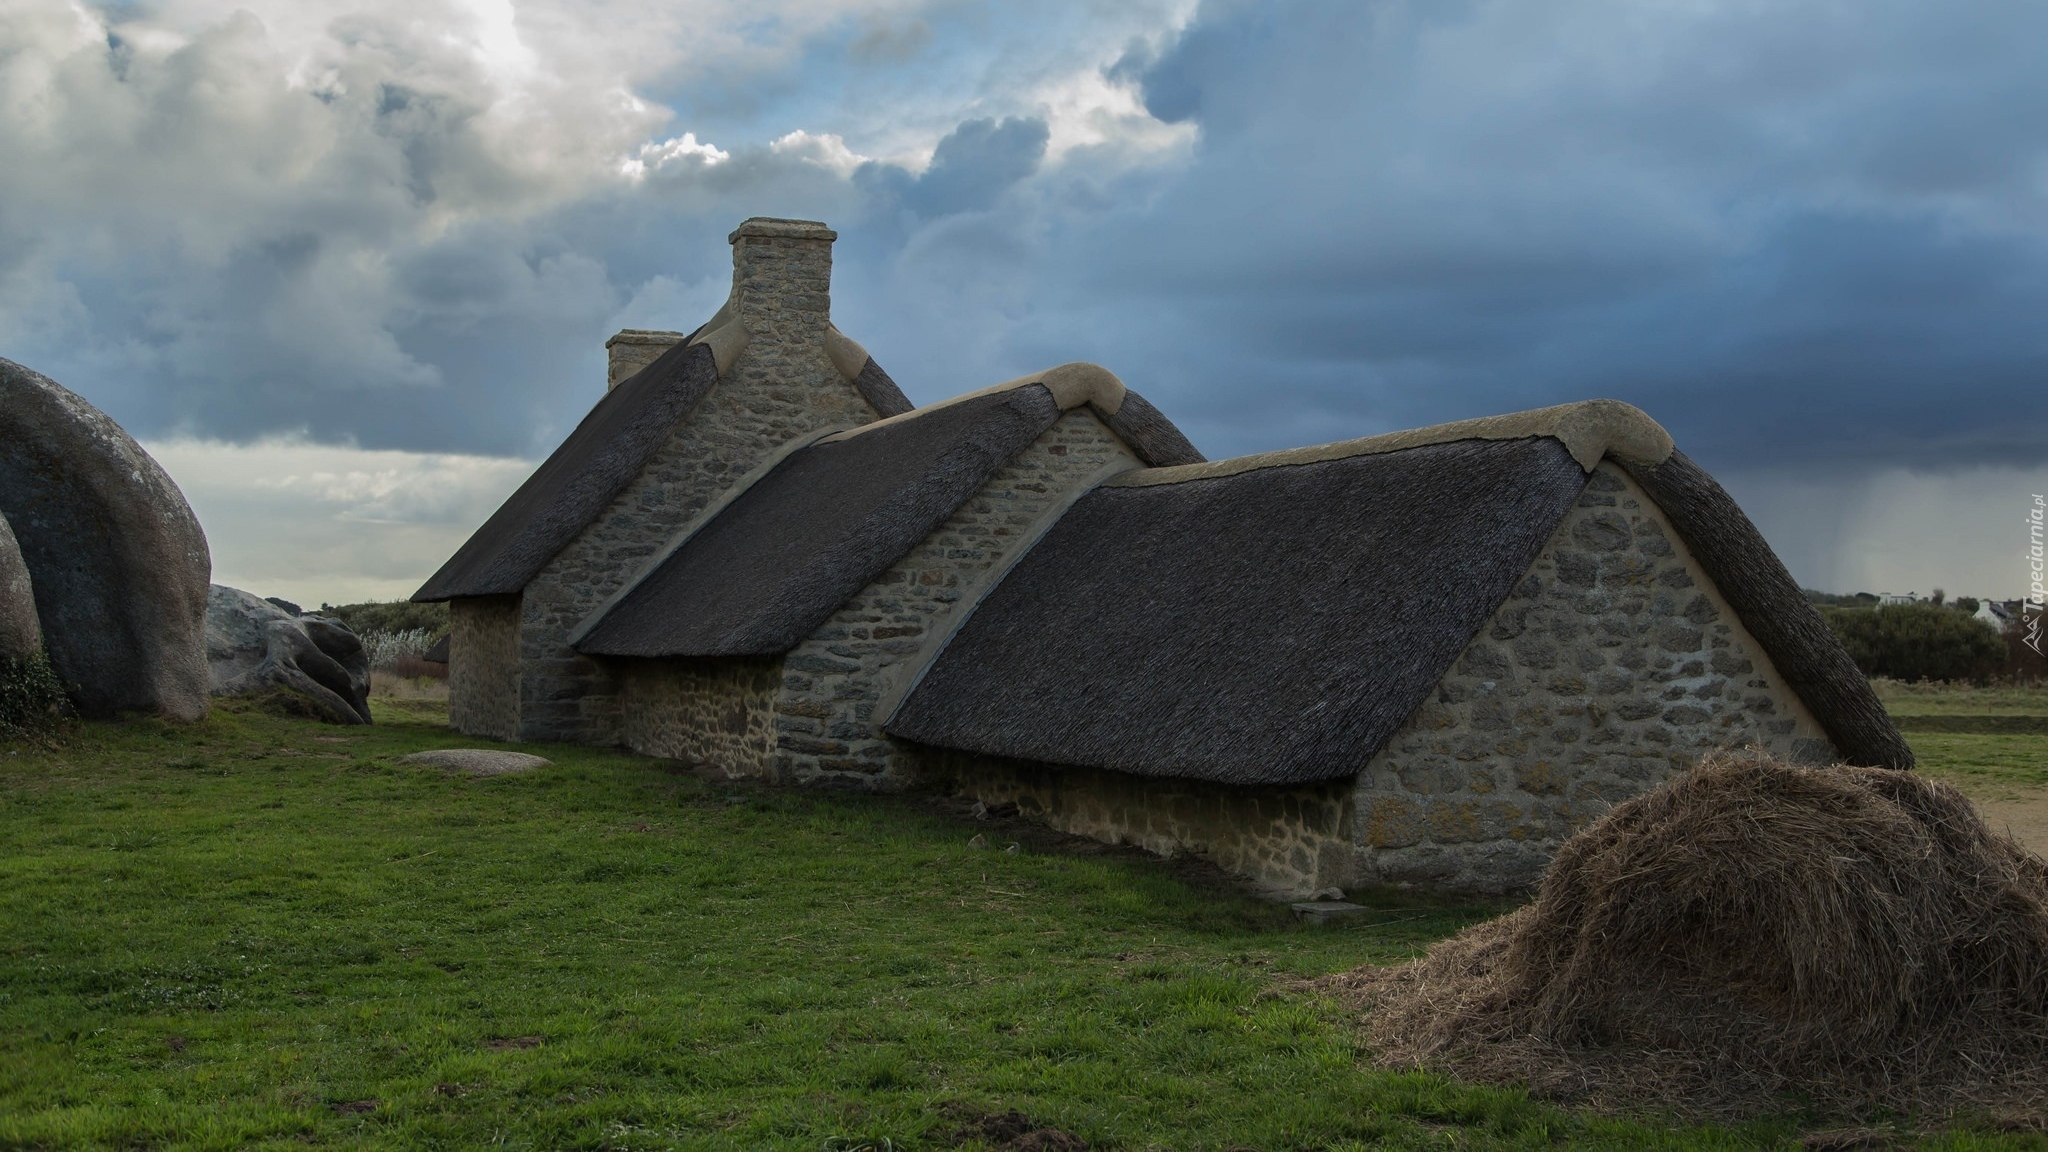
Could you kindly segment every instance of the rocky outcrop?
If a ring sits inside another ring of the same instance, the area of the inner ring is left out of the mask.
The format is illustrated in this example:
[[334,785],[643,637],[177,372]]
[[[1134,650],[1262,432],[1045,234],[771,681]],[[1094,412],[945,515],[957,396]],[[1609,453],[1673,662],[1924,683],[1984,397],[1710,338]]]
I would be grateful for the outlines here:
[[313,615],[295,617],[260,598],[237,589],[216,585],[211,588],[206,623],[206,655],[215,696],[282,695],[285,705],[336,724],[366,724],[372,722],[367,702],[370,674],[368,656],[356,634],[337,620]]
[[0,515],[0,663],[33,658],[40,654],[43,642],[33,594],[32,580],[5,515]]
[[11,361],[0,359],[0,510],[10,522],[32,584],[42,634],[54,672],[69,686],[80,714],[92,717],[144,709],[187,720],[204,716],[210,698],[204,636],[211,562],[204,534],[182,494],[158,464],[106,414],[60,385]]

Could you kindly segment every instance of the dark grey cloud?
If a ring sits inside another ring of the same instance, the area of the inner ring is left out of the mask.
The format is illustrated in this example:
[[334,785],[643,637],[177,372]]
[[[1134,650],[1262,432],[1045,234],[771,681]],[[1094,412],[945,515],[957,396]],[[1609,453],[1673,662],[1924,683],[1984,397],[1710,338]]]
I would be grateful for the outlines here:
[[[65,55],[55,122],[0,116],[0,146],[33,159],[0,179],[0,350],[81,385],[145,434],[176,427],[242,440],[288,427],[374,446],[538,453],[551,445],[596,395],[603,337],[617,325],[692,327],[724,296],[730,227],[751,214],[823,217],[840,229],[834,313],[925,401],[1068,358],[1104,362],[1169,409],[1212,454],[1254,450],[1600,395],[1639,402],[1711,464],[2039,461],[2048,417],[2023,401],[2048,375],[2048,208],[2038,179],[2048,161],[2048,9],[2020,2],[1709,5],[1636,10],[1624,20],[1606,3],[1207,3],[1177,35],[1138,41],[1104,70],[1155,118],[1195,132],[1189,152],[1139,155],[1125,136],[1063,146],[1040,73],[975,86],[946,71],[941,139],[921,174],[888,160],[832,168],[768,146],[781,132],[827,124],[776,120],[776,103],[887,125],[927,63],[955,47],[912,14],[844,26],[763,79],[729,65],[718,84],[748,91],[755,136],[719,135],[720,154],[660,153],[632,181],[612,178],[620,158],[694,123],[695,106],[620,122],[598,86],[533,88],[548,100],[585,100],[545,123],[508,130],[501,78],[402,13],[361,12],[331,24],[332,58],[300,75],[254,16],[224,17],[167,58],[114,42]],[[816,92],[804,80],[828,58],[849,69]],[[1021,38],[1037,25],[1023,16],[989,24]]]
[[927,169],[915,176],[899,166],[872,162],[864,165],[852,176],[856,184],[880,200],[894,202],[922,217],[931,218],[991,208],[1006,191],[1032,175],[1044,160],[1050,129],[1043,119],[1026,117],[1002,119],[983,118],[965,121],[939,141]]
[[1152,114],[1200,126],[1194,162],[1153,200],[1079,224],[1045,260],[1084,274],[1053,281],[1017,341],[1050,349],[1079,317],[1124,309],[1136,322],[1104,340],[1230,451],[1603,395],[1641,403],[1700,455],[1735,467],[1803,459],[1823,466],[2041,461],[2048,452],[2048,411],[2024,401],[2048,376],[2048,203],[2035,181],[2048,157],[2048,77],[2029,48],[2048,35],[2048,10],[2026,5],[1699,6],[1621,21],[1603,5],[1210,5],[1163,51],[1134,48],[1110,71],[1135,80]]

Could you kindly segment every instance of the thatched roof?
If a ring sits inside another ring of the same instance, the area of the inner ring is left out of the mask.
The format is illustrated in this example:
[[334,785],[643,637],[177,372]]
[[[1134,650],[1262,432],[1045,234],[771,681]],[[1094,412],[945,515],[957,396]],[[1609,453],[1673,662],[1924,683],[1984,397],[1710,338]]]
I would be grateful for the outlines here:
[[[718,381],[717,342],[699,338],[719,321],[715,319],[606,394],[563,443],[412,598],[416,603],[518,592],[622,491]],[[911,411],[912,405],[885,371],[862,351],[862,366],[848,380],[883,418]]]
[[974,609],[884,726],[900,738],[993,755],[1239,784],[1299,783],[1354,775],[1415,710],[1526,571],[1604,457],[1617,460],[1659,504],[1739,617],[1850,762],[1910,768],[1913,758],[1866,681],[1735,503],[1637,409],[1607,400],[1261,456],[1126,473],[1081,499]]
[[832,436],[793,452],[708,520],[626,591],[574,645],[584,653],[613,656],[749,655],[785,652],[821,625],[839,606],[933,531],[997,471],[1056,422],[1062,411],[1047,388],[1034,386],[987,394]]
[[1243,784],[1299,783],[1353,775],[1419,704],[1527,569],[1584,487],[1587,475],[1555,438],[1459,442],[1246,470],[1174,483],[1107,484],[1081,499],[982,601],[885,727],[890,733],[927,743],[1018,758]]
[[1622,461],[1623,467],[1655,500],[1735,613],[1830,737],[1845,762],[1866,766],[1905,769],[1914,767],[1914,755],[1862,673],[1759,532],[1727,492],[1713,478],[1680,451],[1657,463]]
[[642,370],[605,394],[557,449],[412,598],[416,603],[518,592],[624,489],[719,379],[710,346],[686,341],[673,347]]
[[764,655],[787,651],[823,624],[840,606],[939,527],[1016,455],[1054,425],[1064,411],[1087,405],[1148,464],[1199,462],[1202,457],[1158,410],[1097,365],[1069,364],[817,440],[793,451],[680,540],[598,613],[572,642],[581,653],[610,656]]

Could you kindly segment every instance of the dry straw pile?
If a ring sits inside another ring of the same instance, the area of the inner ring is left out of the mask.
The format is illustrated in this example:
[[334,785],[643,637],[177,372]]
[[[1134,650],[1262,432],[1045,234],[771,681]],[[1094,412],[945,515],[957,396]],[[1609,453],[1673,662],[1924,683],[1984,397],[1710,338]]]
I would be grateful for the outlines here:
[[1610,1107],[1668,1109],[1697,1117],[1733,1117],[1784,1108],[1788,1094],[1831,1112],[1897,1111],[1944,1117],[1960,1111],[2036,1123],[2048,1094],[2048,864],[1986,826],[1956,790],[1905,772],[1855,768],[1803,769],[1744,753],[1711,758],[1673,783],[1622,804],[1563,846],[1532,905],[1443,942],[1422,959],[1397,969],[1360,969],[1325,982],[1366,1009],[1368,1035],[1384,1064],[1433,1066],[1468,1078],[1529,1084],[1538,1093]]

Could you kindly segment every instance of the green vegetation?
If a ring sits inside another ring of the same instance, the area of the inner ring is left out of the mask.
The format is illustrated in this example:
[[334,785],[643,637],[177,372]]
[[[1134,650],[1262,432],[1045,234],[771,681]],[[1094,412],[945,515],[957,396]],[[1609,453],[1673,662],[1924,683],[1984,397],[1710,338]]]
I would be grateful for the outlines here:
[[447,633],[450,627],[449,608],[446,603],[415,604],[408,601],[392,601],[337,605],[321,604],[318,613],[339,619],[361,637],[374,633],[400,633],[415,630],[425,630],[431,643]]
[[2048,684],[1977,687],[1947,684],[1911,684],[1882,680],[1873,685],[1912,746],[1922,772],[1954,784],[1975,799],[1984,800],[2048,795]]
[[2037,796],[2048,792],[2048,737],[2037,735],[1996,735],[1907,731],[1920,771],[1953,784],[1975,800],[2006,799],[2018,796]]
[[1909,725],[1918,719],[1933,717],[2027,717],[2048,719],[2048,685],[2038,683],[1977,686],[1962,684],[1929,682],[1911,683],[1886,679],[1875,679],[1873,686],[1887,710],[1897,720]]
[[[785,791],[701,780],[669,763],[569,746],[536,748],[557,763],[532,774],[472,780],[397,762],[405,751],[469,743],[445,730],[445,701],[377,698],[379,728],[347,730],[226,708],[194,727],[152,721],[74,726],[62,746],[0,749],[0,1148],[275,1146],[906,1149],[984,1146],[975,1121],[1012,1110],[1106,1148],[1784,1147],[1799,1130],[1795,1117],[1730,1131],[1603,1118],[1425,1074],[1371,1070],[1344,1010],[1293,985],[1298,978],[1405,958],[1494,909],[1382,903],[1360,923],[1310,928],[1185,866],[1070,842],[1018,821],[979,823],[925,799]],[[1956,1131],[1929,1148],[2042,1148],[2039,1139]]]
[[1868,675],[1908,681],[1985,681],[2003,671],[2007,645],[1996,630],[1956,609],[1934,602],[1882,606],[1874,609],[1823,607],[1820,611],[1860,669]]
[[70,707],[64,687],[44,653],[39,651],[29,657],[0,660],[0,740],[46,736],[56,731],[68,715]]
[[1836,594],[1808,588],[1801,590],[1808,602],[1820,606],[1857,607],[1872,607],[1878,603],[1879,598],[1876,594],[1865,592],[1849,594]]

